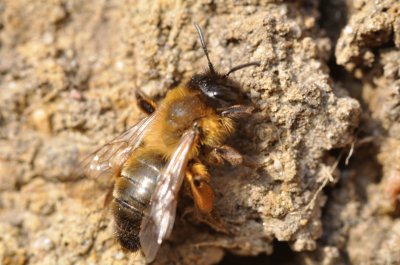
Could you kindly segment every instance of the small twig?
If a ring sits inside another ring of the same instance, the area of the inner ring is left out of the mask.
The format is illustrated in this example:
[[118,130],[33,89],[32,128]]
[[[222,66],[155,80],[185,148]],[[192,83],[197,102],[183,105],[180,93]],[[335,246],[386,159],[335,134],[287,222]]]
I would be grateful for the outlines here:
[[349,152],[346,158],[345,163],[346,167],[349,163],[349,161],[354,151],[355,143],[355,141],[353,141],[351,145],[350,151]]
[[325,186],[330,182],[333,182],[334,180],[333,175],[332,175],[334,171],[337,167],[339,163],[339,162],[344,154],[344,149],[342,149],[334,164],[330,167],[330,170],[327,170],[328,167],[324,165],[322,169],[324,174],[322,176],[323,181],[322,182],[320,186],[314,194],[312,199],[310,201],[305,208],[305,210],[309,210],[314,203],[316,199]]
[[[333,182],[334,178],[333,178],[332,174],[335,169],[337,165],[337,163],[330,169],[332,170],[328,171],[326,166],[323,167],[323,169],[326,174],[323,175],[327,177],[324,177],[322,183],[314,194],[312,199],[310,201],[305,208],[305,210],[309,210],[313,204],[314,204],[317,197],[323,189],[328,183],[329,182]],[[338,158],[337,162],[339,160]]]

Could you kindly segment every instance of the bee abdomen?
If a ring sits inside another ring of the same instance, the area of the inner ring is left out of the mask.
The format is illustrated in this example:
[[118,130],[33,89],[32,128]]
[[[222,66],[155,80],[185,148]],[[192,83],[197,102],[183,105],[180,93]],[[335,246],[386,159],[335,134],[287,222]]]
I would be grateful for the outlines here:
[[114,198],[112,205],[112,209],[114,217],[115,225],[115,229],[116,237],[122,247],[130,251],[137,251],[140,247],[139,234],[141,222],[143,217],[143,213],[137,209],[129,205],[125,202]]
[[151,196],[155,188],[156,182],[163,164],[162,158],[151,154],[144,154],[131,160],[128,160],[120,176],[116,181],[113,193],[113,200],[111,205],[115,223],[115,230],[117,239],[123,248],[132,251],[137,251],[140,247],[139,235],[141,223],[143,218],[143,213],[149,204]]

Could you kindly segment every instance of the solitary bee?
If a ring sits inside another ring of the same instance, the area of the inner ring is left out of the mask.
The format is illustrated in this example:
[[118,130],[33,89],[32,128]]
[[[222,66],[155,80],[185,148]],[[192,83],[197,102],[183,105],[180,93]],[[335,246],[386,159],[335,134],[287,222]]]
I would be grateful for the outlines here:
[[163,240],[169,236],[172,230],[176,213],[178,194],[184,179],[188,183],[196,208],[203,214],[210,215],[213,209],[214,194],[210,184],[210,176],[204,162],[222,163],[226,161],[233,165],[247,164],[248,160],[233,148],[223,144],[234,131],[234,120],[241,116],[251,114],[253,107],[243,105],[243,97],[238,86],[228,76],[235,71],[259,63],[247,63],[233,68],[224,75],[216,72],[210,60],[202,32],[199,26],[195,24],[201,44],[208,61],[208,69],[205,73],[192,76],[188,82],[169,91],[164,100],[157,104],[140,92],[136,94],[138,105],[148,116],[108,143],[89,156],[85,168],[87,173],[98,178],[108,177],[114,181],[110,202],[110,207],[113,214],[117,239],[122,247],[131,251],[142,250],[148,263],[153,261]]

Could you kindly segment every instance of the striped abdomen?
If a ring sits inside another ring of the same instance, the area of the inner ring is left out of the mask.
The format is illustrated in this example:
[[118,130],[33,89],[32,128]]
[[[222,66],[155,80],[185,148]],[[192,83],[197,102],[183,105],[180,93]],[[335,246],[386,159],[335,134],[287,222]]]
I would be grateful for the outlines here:
[[113,193],[113,199],[111,203],[111,207],[113,214],[115,223],[116,237],[123,248],[134,252],[140,248],[139,234],[144,212],[149,204],[151,196],[156,186],[157,179],[164,164],[162,157],[154,154],[144,153],[133,157],[126,162],[121,172],[121,176],[116,181]]

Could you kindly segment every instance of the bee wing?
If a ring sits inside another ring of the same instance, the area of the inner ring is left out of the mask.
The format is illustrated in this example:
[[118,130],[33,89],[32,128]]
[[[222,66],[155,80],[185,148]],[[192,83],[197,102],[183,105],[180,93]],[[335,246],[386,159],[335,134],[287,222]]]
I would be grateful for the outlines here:
[[143,139],[144,133],[148,127],[154,120],[155,115],[153,114],[138,122],[137,124],[131,127],[110,142],[104,145],[87,157],[82,163],[85,174],[92,178],[96,179],[100,177],[100,176],[109,177],[125,163],[132,151],[138,147]]
[[194,144],[195,144],[198,133],[197,129],[192,129],[185,132],[181,138],[178,146],[172,155],[171,158],[163,170],[157,182],[157,185],[151,198],[147,213],[142,220],[140,234],[139,234],[142,250],[145,255],[147,262],[152,262],[155,258],[161,244],[163,240],[169,236],[172,230],[175,218],[178,193],[182,184],[185,170],[188,160],[189,153]]

